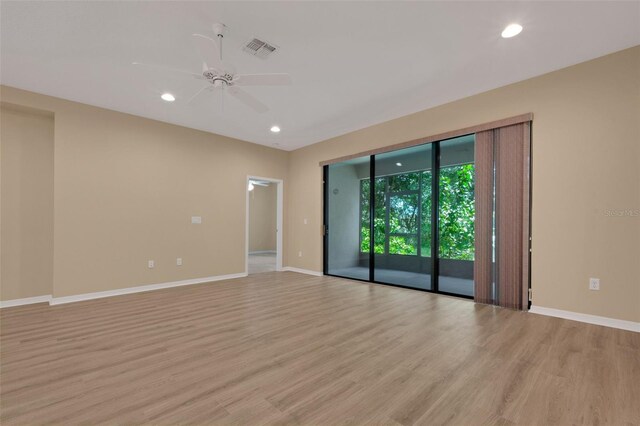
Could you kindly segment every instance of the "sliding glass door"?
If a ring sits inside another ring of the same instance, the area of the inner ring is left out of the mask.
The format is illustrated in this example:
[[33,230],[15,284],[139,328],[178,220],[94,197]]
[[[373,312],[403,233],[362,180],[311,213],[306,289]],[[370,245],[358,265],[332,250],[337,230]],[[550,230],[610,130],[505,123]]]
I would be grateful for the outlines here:
[[474,265],[474,225],[475,217],[474,178],[475,174],[474,161],[474,135],[439,142],[438,192],[438,288],[440,292],[473,297],[474,293],[473,275]]
[[374,216],[374,264],[373,279],[378,282],[428,290],[432,290],[431,275],[431,249],[432,205],[431,201],[432,185],[432,146],[429,144],[381,154],[375,156],[375,178],[376,186],[374,194],[375,203]]
[[370,280],[370,261],[368,236],[362,234],[362,229],[368,229],[370,221],[369,196],[368,191],[363,191],[363,183],[370,174],[370,157],[368,156],[326,166],[324,178],[325,196],[325,274],[364,280]]
[[325,167],[325,274],[469,297],[473,295],[474,223],[474,134],[457,138],[350,160]]

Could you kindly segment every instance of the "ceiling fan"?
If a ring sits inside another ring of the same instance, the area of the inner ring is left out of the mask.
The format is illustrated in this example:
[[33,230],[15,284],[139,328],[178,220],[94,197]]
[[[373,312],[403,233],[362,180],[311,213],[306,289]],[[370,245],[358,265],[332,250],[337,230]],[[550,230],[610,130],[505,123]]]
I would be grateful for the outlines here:
[[234,67],[222,61],[222,43],[226,29],[226,25],[216,22],[212,27],[217,40],[201,34],[191,34],[202,61],[202,73],[199,74],[183,70],[160,67],[153,65],[136,62],[132,63],[136,65],[145,66],[188,75],[196,79],[208,82],[187,101],[190,104],[204,94],[210,93],[219,95],[221,102],[226,93],[248,107],[259,113],[263,113],[269,110],[268,106],[240,87],[247,86],[283,86],[292,84],[290,74],[283,73],[261,74],[237,74]]

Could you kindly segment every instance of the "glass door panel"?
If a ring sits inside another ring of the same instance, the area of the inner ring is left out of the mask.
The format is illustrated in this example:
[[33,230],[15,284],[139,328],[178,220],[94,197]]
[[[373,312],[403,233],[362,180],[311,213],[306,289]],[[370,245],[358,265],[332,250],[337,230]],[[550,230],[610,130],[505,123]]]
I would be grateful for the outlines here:
[[[431,280],[430,276],[431,264],[430,241],[424,241],[431,236],[431,212],[423,210],[431,207],[431,183],[430,178],[432,157],[430,144],[424,145],[376,155],[375,161],[374,228],[374,239],[375,252],[373,278],[377,282],[431,290]],[[425,254],[422,250],[430,250]]]
[[448,140],[350,160],[325,167],[325,274],[471,297],[474,293],[473,273],[475,253],[474,246],[475,196],[475,135],[468,135]]
[[440,142],[440,157],[438,173],[439,186],[438,203],[438,245],[439,249],[438,272],[438,291],[466,296],[473,296],[474,292],[473,278],[474,260],[474,226],[475,214],[474,181],[475,174],[474,163],[474,155],[475,135],[469,135]]
[[326,239],[325,270],[327,274],[369,281],[370,223],[369,193],[370,157],[366,156],[328,166],[325,177],[325,213]]

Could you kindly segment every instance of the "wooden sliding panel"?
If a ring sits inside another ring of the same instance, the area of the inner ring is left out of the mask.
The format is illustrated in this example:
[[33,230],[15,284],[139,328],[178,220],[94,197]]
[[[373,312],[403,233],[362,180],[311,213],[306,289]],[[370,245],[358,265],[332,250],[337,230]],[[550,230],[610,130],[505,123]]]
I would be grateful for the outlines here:
[[497,281],[497,304],[504,307],[515,309],[523,309],[523,269],[525,262],[523,258],[524,214],[524,165],[523,161],[524,153],[524,124],[519,124],[495,130],[494,154],[496,174],[496,203],[495,207],[496,221],[496,259]]
[[476,133],[476,173],[475,196],[476,211],[475,226],[475,252],[474,275],[475,302],[493,304],[514,309],[526,309],[528,305],[529,263],[530,145],[530,121]]
[[474,273],[474,298],[477,303],[494,304],[494,296],[492,287],[493,277],[493,250],[492,246],[493,224],[493,203],[494,129],[476,133],[475,146],[475,250]]

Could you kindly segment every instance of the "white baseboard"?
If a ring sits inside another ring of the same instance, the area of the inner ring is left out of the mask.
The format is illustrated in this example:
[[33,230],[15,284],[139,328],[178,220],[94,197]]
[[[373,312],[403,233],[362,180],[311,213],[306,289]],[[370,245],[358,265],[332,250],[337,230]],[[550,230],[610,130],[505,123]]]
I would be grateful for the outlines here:
[[632,331],[636,332],[640,332],[640,323],[636,322],[586,314],[550,308],[536,306],[532,306],[529,310],[530,313],[555,317],[582,322],[592,324]]
[[282,268],[282,271],[287,271],[300,273],[309,275],[318,276],[323,276],[323,274],[324,273],[315,271],[304,269],[293,267],[288,267],[290,266]]
[[4,301],[0,301],[0,308],[4,308],[11,307],[27,305],[41,303],[50,303],[51,299],[52,299],[52,295],[42,295],[44,296],[39,296],[26,298],[16,299]]
[[49,300],[50,305],[56,305],[75,302],[102,298],[122,295],[150,291],[169,288],[197,284],[246,277],[247,273],[232,274],[200,278],[178,281],[156,284],[146,285],[119,289],[99,292],[88,293],[76,295],[60,297],[54,297]]
[[277,254],[276,250],[265,250],[263,251],[251,251],[248,253],[249,255],[260,254]]

